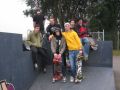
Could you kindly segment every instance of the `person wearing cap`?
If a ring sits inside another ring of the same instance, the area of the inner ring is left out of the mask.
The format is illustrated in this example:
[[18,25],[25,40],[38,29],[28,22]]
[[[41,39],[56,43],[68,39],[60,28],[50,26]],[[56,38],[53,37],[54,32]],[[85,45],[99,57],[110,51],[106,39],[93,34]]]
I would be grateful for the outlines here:
[[34,30],[30,32],[28,36],[27,37],[26,43],[29,45],[32,52],[32,58],[35,70],[37,68],[41,69],[42,67],[43,72],[46,72],[46,68],[47,60],[46,49],[45,51],[43,47],[42,49],[42,44],[43,40],[42,35],[40,32],[40,26],[39,25],[35,25]]
[[[64,52],[66,47],[66,41],[65,41],[65,38],[62,36],[61,29],[60,28],[56,28],[53,33],[53,38],[51,39],[51,48],[54,58],[58,58],[59,57],[61,59],[61,64],[62,64],[61,70],[62,70],[63,82],[66,82],[66,68],[65,68],[65,65],[66,63],[65,63],[66,61],[65,61],[65,53]],[[55,81],[55,78],[53,78],[53,82]],[[53,72],[54,74],[55,72]],[[54,70],[53,71],[54,71]]]
[[71,29],[71,27],[70,23],[66,23],[64,24],[65,30],[66,31],[61,34],[64,36],[64,37],[66,41],[69,53],[70,67],[71,74],[70,78],[70,82],[74,82],[76,77],[76,69],[77,71],[76,60],[78,58],[76,58],[79,52],[82,48],[82,44],[79,38],[79,37],[75,31]]
[[43,35],[44,31],[44,22],[45,18],[43,14],[42,14],[40,10],[37,10],[36,15],[33,16],[33,26],[38,25],[41,27],[41,32]]

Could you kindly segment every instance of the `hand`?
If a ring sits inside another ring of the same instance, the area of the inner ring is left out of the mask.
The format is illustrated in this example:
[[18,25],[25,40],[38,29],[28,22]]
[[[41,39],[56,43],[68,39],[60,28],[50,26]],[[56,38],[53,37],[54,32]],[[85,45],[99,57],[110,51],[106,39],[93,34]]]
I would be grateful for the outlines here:
[[50,42],[53,37],[53,35],[50,35],[48,39],[49,39]]
[[79,52],[81,55],[83,52],[83,50],[81,48]]
[[61,57],[61,54],[58,54],[59,57]]
[[54,57],[57,57],[57,54],[55,52]]
[[35,43],[33,43],[33,46],[37,46],[37,44]]

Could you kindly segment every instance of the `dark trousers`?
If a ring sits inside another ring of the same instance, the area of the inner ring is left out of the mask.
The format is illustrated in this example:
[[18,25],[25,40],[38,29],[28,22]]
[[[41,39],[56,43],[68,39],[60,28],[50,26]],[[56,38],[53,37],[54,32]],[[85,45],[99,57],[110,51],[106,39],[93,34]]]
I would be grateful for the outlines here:
[[33,64],[37,63],[39,67],[41,67],[43,70],[46,66],[48,57],[47,59],[47,50],[43,48],[39,48],[37,47],[31,46],[32,56]]

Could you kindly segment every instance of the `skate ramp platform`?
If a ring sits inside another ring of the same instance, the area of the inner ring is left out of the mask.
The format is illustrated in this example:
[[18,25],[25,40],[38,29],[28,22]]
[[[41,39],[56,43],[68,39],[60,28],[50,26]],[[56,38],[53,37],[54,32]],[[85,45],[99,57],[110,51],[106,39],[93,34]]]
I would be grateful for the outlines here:
[[52,83],[52,72],[51,74],[52,70],[50,66],[49,69],[47,73],[45,74],[41,73],[37,79],[36,79],[34,83],[29,90],[116,90],[115,88],[114,77],[112,68],[100,67],[85,67],[83,68],[84,78],[82,82],[77,84],[73,83],[70,83],[69,80],[69,76],[67,76],[67,82],[65,83],[61,82],[63,81],[58,81],[54,83]]
[[[108,51],[104,51],[103,46],[99,46],[101,47],[98,51],[91,53],[91,54],[87,63],[86,61],[86,66],[90,66],[84,68],[84,72],[85,78],[81,84],[76,85],[72,83],[68,83],[70,82],[64,83],[58,82],[54,84],[51,83],[52,79],[52,72],[51,68],[48,67],[47,73],[46,74],[38,73],[33,69],[33,65],[30,51],[23,51],[23,49],[22,44],[23,46],[22,36],[21,34],[5,33],[1,33],[0,31],[0,80],[7,80],[7,82],[11,83],[15,86],[15,90],[56,90],[97,90],[115,90],[114,87],[114,77],[112,69],[112,59],[108,59],[102,57],[106,55],[111,55],[112,50],[111,49],[113,48],[106,49],[109,50],[109,54]],[[107,44],[106,48],[109,47],[108,43],[102,41],[102,45],[105,43]],[[99,52],[102,55],[100,56],[99,57]],[[110,57],[112,58],[112,56],[108,56],[106,57]],[[45,45],[48,46],[48,44]],[[52,61],[48,62],[51,63],[51,62]],[[106,52],[105,54],[103,53]],[[95,56],[96,58],[93,57]],[[98,59],[101,58],[103,59]],[[99,61],[94,61],[97,60]],[[50,48],[49,46],[48,48]],[[110,46],[111,48],[111,45]],[[103,62],[104,61],[106,62]]]
[[113,63],[113,57],[112,52],[113,48],[112,44],[113,46],[112,41],[101,41],[97,42],[98,45],[98,49],[96,51],[90,50],[90,53],[89,58],[87,62],[84,62],[84,65],[87,66],[103,67],[112,67]]
[[38,74],[39,73],[36,73],[33,69],[33,65],[31,57],[31,52],[25,51],[24,53],[22,46],[23,42],[22,41],[22,35],[18,34],[8,33],[4,33],[0,32],[0,80],[5,80],[9,83],[12,83],[14,85],[15,89],[16,90],[28,90],[30,86],[31,86],[33,82],[36,78]]

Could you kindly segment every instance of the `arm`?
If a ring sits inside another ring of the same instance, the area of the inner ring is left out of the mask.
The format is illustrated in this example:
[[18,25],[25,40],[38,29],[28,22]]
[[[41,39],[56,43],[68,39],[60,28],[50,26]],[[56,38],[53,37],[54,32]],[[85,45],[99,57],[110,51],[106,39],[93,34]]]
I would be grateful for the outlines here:
[[79,35],[88,34],[88,30],[84,31],[79,33],[81,34]]
[[80,35],[88,34],[88,29],[85,27],[81,27],[79,31],[80,31]]
[[26,43],[30,46],[35,46],[35,42],[34,44],[31,40],[31,34],[32,36],[31,31],[27,37]]
[[63,44],[62,42],[63,46],[62,44],[62,49],[60,50],[60,54],[63,54],[64,50],[65,52],[66,46],[66,42],[64,36],[62,39]]
[[56,39],[52,38],[51,43],[51,49],[54,55],[56,52],[56,50],[54,44],[54,40]]
[[46,29],[47,33],[47,37],[49,37],[50,33],[50,25],[48,25],[48,27]]
[[75,39],[77,43],[78,46],[79,44],[79,48],[82,49],[82,47],[83,47],[80,39],[76,32],[74,34]]

